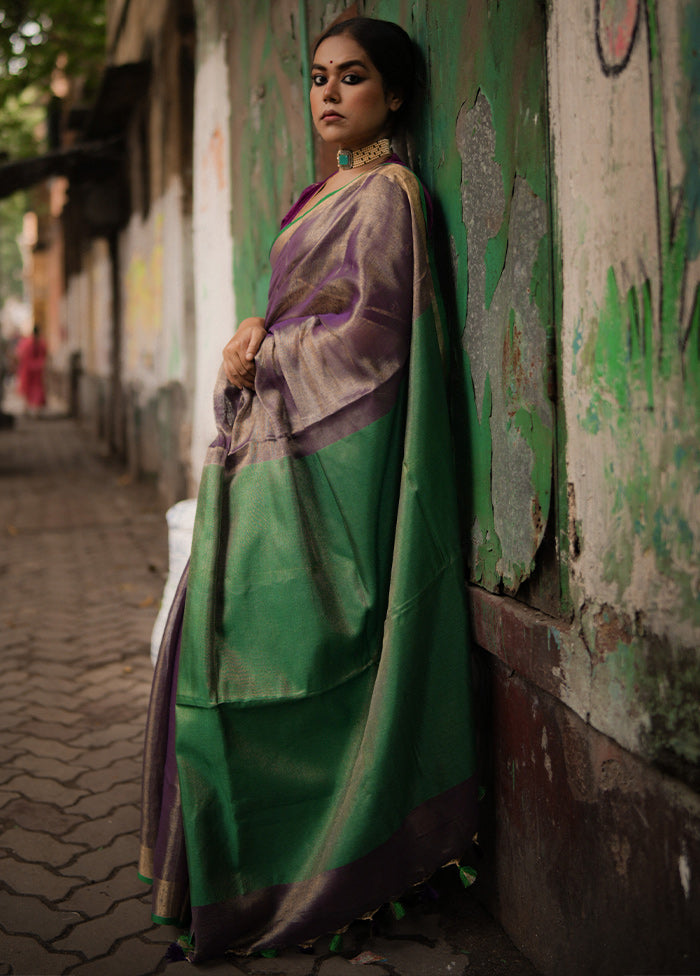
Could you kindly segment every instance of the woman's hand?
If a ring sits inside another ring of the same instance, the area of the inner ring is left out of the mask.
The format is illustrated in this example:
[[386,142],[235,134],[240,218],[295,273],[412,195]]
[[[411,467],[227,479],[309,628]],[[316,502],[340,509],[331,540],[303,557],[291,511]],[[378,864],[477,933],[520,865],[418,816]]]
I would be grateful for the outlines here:
[[244,388],[253,389],[254,385],[255,371],[254,357],[258,351],[263,340],[267,334],[264,324],[264,319],[260,317],[251,317],[243,320],[239,325],[234,335],[224,348],[223,353],[223,360],[226,375],[230,383],[240,389]]

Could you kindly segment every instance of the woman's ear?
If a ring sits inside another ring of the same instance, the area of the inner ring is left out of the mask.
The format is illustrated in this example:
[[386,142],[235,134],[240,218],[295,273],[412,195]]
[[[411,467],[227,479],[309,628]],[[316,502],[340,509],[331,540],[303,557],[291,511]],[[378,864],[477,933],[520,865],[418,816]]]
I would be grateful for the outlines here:
[[387,92],[386,99],[388,108],[393,112],[396,112],[401,106],[404,100],[402,95],[397,95],[391,92]]

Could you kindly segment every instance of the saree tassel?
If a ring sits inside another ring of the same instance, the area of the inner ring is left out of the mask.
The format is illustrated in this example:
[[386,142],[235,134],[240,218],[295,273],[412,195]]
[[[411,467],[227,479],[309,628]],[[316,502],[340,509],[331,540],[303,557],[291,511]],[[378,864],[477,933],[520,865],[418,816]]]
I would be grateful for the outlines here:
[[405,916],[406,912],[403,906],[400,902],[396,901],[389,904],[396,920],[400,920]]
[[278,954],[277,949],[267,949],[262,951],[261,949],[260,956],[264,958],[276,958]]
[[331,953],[337,954],[342,951],[343,939],[342,933],[338,932],[333,937],[330,943],[329,949]]
[[466,888],[470,887],[476,880],[477,876],[477,872],[473,867],[458,865],[459,875],[463,885]]
[[168,947],[165,954],[165,958],[170,962],[184,961],[186,958],[185,952],[182,946],[177,942],[173,942]]

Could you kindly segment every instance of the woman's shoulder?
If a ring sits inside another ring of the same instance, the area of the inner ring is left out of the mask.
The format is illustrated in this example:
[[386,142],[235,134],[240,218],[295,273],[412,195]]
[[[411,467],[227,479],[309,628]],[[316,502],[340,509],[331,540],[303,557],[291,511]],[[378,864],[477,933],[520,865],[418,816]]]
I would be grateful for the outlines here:
[[283,217],[280,226],[282,229],[296,217],[304,206],[318,191],[323,185],[324,181],[319,181],[308,186],[303,190],[291,208]]
[[414,213],[422,211],[429,228],[432,222],[432,203],[427,191],[417,175],[396,157],[371,172],[365,183],[365,189],[373,188],[376,193],[386,193],[388,188],[391,193],[397,195],[401,194],[408,198],[411,209]]

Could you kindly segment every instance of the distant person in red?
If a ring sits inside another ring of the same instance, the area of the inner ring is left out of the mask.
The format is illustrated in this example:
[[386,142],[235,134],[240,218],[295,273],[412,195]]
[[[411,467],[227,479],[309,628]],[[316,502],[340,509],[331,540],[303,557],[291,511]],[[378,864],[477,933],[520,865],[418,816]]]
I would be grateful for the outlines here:
[[44,370],[47,354],[46,344],[40,335],[39,327],[35,325],[32,336],[21,339],[17,349],[17,375],[19,392],[24,398],[30,412],[37,412],[46,405],[46,397],[44,379]]

